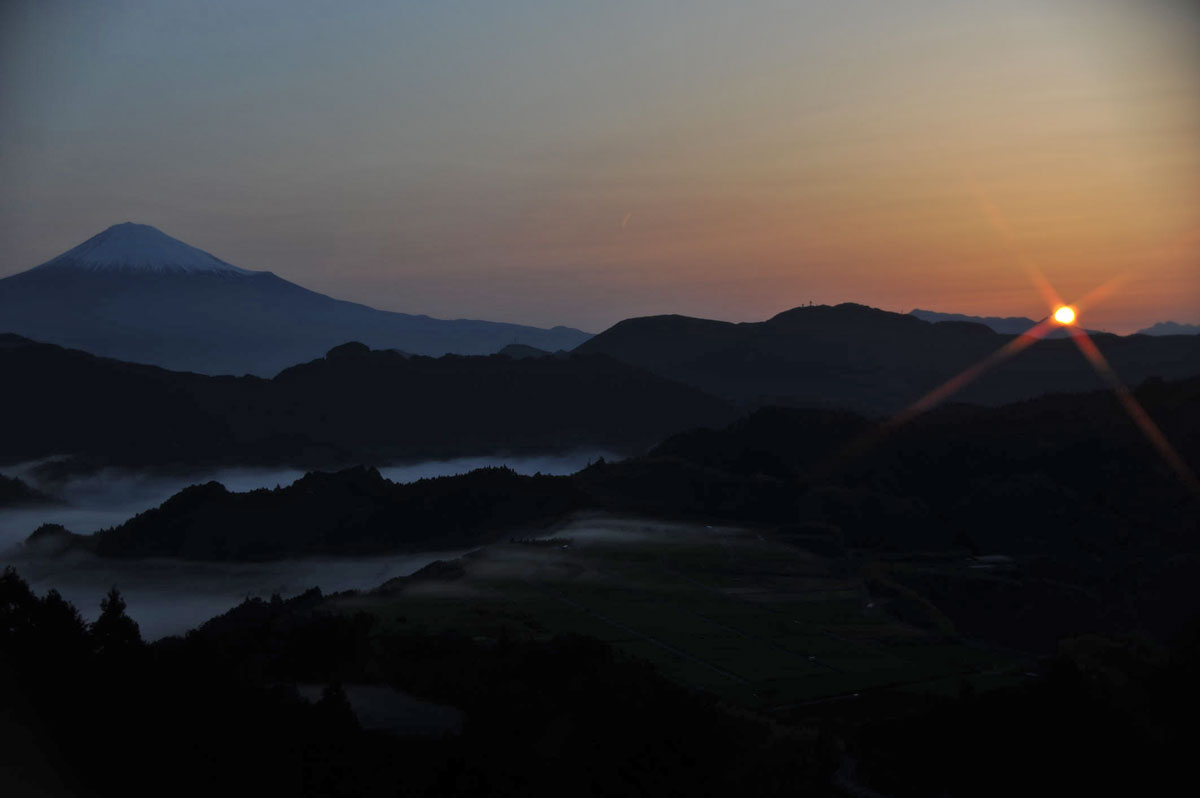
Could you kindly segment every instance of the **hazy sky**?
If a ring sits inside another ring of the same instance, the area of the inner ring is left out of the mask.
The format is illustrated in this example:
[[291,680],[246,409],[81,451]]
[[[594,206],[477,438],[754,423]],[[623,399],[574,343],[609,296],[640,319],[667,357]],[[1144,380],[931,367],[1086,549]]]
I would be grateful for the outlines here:
[[516,0],[477,2],[0,0],[0,277],[36,265],[118,221],[146,222],[244,268],[266,269],[313,289],[389,310],[601,329],[626,316],[673,312],[736,320],[760,319],[807,301],[1006,315],[1045,313],[1021,262],[1035,262],[1066,297],[1077,295],[1121,272],[1128,280],[1084,323],[1123,332],[1163,319],[1200,322],[1200,9],[1185,0],[850,0],[768,2]]

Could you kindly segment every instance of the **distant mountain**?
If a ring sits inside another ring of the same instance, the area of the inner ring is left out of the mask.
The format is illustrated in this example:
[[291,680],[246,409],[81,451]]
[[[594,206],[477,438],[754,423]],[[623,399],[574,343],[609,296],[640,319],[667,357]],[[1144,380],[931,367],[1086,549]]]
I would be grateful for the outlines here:
[[983,317],[952,313],[945,313],[920,309],[914,309],[908,314],[920,319],[931,323],[948,322],[969,322],[982,324],[1001,334],[1021,334],[1037,324],[1035,320],[1025,317]]
[[1200,335],[1200,325],[1168,321],[1166,322],[1159,322],[1147,328],[1138,331],[1138,334],[1155,336],[1176,335]]
[[722,400],[601,355],[513,359],[502,355],[424,357],[372,350],[357,341],[333,348],[325,357],[286,369],[274,378],[209,376],[117,361],[9,335],[0,335],[0,369],[6,389],[0,393],[0,459],[14,463],[62,454],[73,459],[61,467],[183,467],[222,464],[289,464],[311,467],[476,454],[555,451],[592,446],[634,450],[649,446],[665,435],[692,427],[727,423],[735,412]]
[[0,280],[0,330],[109,357],[208,374],[253,374],[267,377],[292,364],[320,356],[331,347],[348,340],[360,340],[375,348],[395,348],[418,355],[490,354],[510,344],[523,344],[549,350],[572,349],[590,335],[564,326],[547,329],[487,321],[434,319],[427,316],[387,312],[315,293],[267,272],[241,269],[146,225],[127,223],[114,226],[38,267]]
[[[892,412],[906,406],[945,381],[999,349],[1011,338],[977,323],[951,321],[933,324],[911,315],[898,314],[854,304],[794,308],[763,322],[733,323],[677,316],[644,317],[623,321],[582,344],[575,352],[603,354],[741,403],[848,407],[869,413]],[[955,396],[956,401],[996,404],[1039,396],[1045,393],[1093,390],[1104,384],[1069,339],[1043,340],[983,376]],[[1200,373],[1200,338],[1179,337],[1156,338],[1094,334],[1093,339],[1121,377],[1134,385],[1149,377],[1178,378]]]
[[[999,333],[1009,335],[1017,335],[1025,332],[1035,326],[1039,322],[1026,317],[983,317],[960,314],[938,312],[920,309],[914,309],[908,314],[925,321],[932,323],[949,322],[966,322],[982,324]],[[1061,330],[1053,330],[1049,337],[1066,337],[1067,333]]]
[[498,354],[504,355],[516,359],[520,359],[532,357],[541,357],[552,356],[551,352],[522,344],[511,344],[499,350]]
[[[1037,325],[1039,321],[1025,317],[984,317],[961,314],[944,313],[919,309],[914,309],[908,314],[931,323],[954,322],[963,322],[981,324],[1001,334],[1010,335],[1018,335],[1027,331]],[[1069,333],[1064,329],[1051,329],[1044,338],[1069,338]],[[1089,334],[1104,334],[1103,331],[1089,330]]]

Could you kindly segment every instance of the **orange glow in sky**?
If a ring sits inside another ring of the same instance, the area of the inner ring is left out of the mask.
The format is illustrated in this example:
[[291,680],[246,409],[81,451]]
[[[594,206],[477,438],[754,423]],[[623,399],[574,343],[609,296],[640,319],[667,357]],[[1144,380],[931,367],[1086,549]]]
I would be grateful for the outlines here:
[[442,4],[378,3],[336,18],[312,0],[232,4],[218,16],[205,5],[132,0],[106,4],[0,4],[0,115],[6,122],[0,168],[0,276],[26,270],[121,220],[150,223],[241,267],[267,270],[323,293],[394,311],[601,330],[625,317],[672,313],[739,321],[760,320],[800,304],[854,301],[893,311],[928,310],[990,316],[1046,317],[1016,251],[1070,298],[1123,274],[1119,299],[1095,308],[1076,302],[1090,329],[1129,333],[1163,320],[1200,323],[1200,7],[1183,0],[844,0],[838,3],[698,0],[589,4],[528,0]]

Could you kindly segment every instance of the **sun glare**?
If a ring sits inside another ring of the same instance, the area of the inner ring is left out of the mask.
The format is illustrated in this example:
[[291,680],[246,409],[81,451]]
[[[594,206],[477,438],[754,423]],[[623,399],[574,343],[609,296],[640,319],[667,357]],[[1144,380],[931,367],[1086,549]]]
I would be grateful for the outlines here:
[[1076,312],[1071,306],[1061,306],[1054,312],[1054,320],[1063,325],[1068,325],[1073,324],[1076,319]]

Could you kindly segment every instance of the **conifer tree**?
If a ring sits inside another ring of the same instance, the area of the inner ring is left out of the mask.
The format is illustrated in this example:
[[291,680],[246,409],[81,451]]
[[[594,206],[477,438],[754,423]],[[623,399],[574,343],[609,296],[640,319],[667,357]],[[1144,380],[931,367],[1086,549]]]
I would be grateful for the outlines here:
[[101,601],[101,614],[91,627],[92,636],[97,650],[100,654],[119,654],[131,652],[142,645],[139,628],[136,622],[125,613],[126,604],[115,585]]

